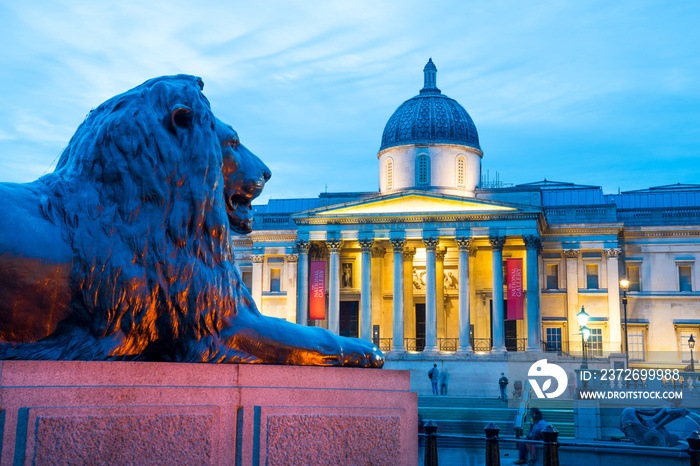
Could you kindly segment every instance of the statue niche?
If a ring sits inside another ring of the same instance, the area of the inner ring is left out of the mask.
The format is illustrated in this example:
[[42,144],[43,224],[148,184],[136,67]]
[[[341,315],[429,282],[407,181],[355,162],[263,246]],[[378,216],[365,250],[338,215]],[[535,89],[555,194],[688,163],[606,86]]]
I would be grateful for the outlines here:
[[27,184],[0,183],[0,197],[5,215],[0,225],[0,359],[180,361],[187,362],[248,363],[382,367],[383,355],[371,342],[340,337],[320,328],[305,327],[260,314],[235,265],[229,230],[249,234],[252,224],[251,201],[260,194],[271,173],[262,162],[242,145],[235,130],[215,117],[202,90],[202,80],[192,75],[158,77],[111,99],[89,113],[61,155],[55,171]]

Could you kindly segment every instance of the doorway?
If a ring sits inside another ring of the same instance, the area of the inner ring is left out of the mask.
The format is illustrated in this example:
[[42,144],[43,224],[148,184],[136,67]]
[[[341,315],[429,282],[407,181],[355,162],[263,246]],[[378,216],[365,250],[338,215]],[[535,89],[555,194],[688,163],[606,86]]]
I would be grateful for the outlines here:
[[415,349],[417,351],[423,351],[425,344],[426,321],[425,312],[426,307],[425,303],[415,303],[415,320],[416,324],[415,329],[416,340]]
[[359,336],[359,301],[341,301],[339,311],[339,332],[340,336],[358,338]]

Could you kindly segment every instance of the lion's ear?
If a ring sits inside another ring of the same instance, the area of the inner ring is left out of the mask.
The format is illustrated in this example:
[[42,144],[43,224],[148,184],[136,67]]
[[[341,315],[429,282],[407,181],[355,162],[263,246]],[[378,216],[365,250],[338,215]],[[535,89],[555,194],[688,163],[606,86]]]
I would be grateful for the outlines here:
[[170,126],[173,131],[177,131],[179,129],[187,129],[192,127],[193,117],[191,108],[181,104],[177,104],[172,108],[170,116]]

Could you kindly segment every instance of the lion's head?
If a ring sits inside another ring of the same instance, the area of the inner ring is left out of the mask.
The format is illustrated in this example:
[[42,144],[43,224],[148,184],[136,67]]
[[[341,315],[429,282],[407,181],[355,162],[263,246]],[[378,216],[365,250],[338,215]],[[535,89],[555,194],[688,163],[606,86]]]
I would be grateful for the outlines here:
[[179,75],[153,79],[104,103],[89,113],[60,157],[56,171],[43,180],[54,189],[56,204],[43,207],[46,214],[66,224],[65,235],[75,254],[72,273],[71,317],[62,323],[70,327],[89,321],[94,337],[118,339],[117,349],[110,349],[111,356],[141,353],[147,345],[157,340],[197,339],[217,332],[221,318],[235,313],[236,301],[243,299],[250,306],[248,292],[242,289],[233,258],[229,229],[242,233],[250,233],[252,221],[251,201],[259,195],[270,175],[270,170],[240,143],[237,133],[214,116],[209,103],[202,93],[203,83],[199,77]]

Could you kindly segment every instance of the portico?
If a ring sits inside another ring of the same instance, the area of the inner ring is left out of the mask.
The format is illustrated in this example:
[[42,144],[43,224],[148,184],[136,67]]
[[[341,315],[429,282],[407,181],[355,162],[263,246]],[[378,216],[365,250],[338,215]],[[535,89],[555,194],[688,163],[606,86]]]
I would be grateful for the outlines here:
[[[446,352],[479,352],[540,349],[539,282],[539,235],[542,228],[542,209],[460,196],[418,191],[405,191],[299,213],[292,216],[298,227],[299,265],[307,264],[308,244],[315,244],[326,262],[328,282],[327,326],[335,333],[357,336],[369,340],[377,338],[383,350],[396,353],[421,351],[428,355]],[[505,319],[503,258],[522,258],[524,263],[526,299],[525,322]],[[299,303],[308,302],[308,287],[299,287]]]

